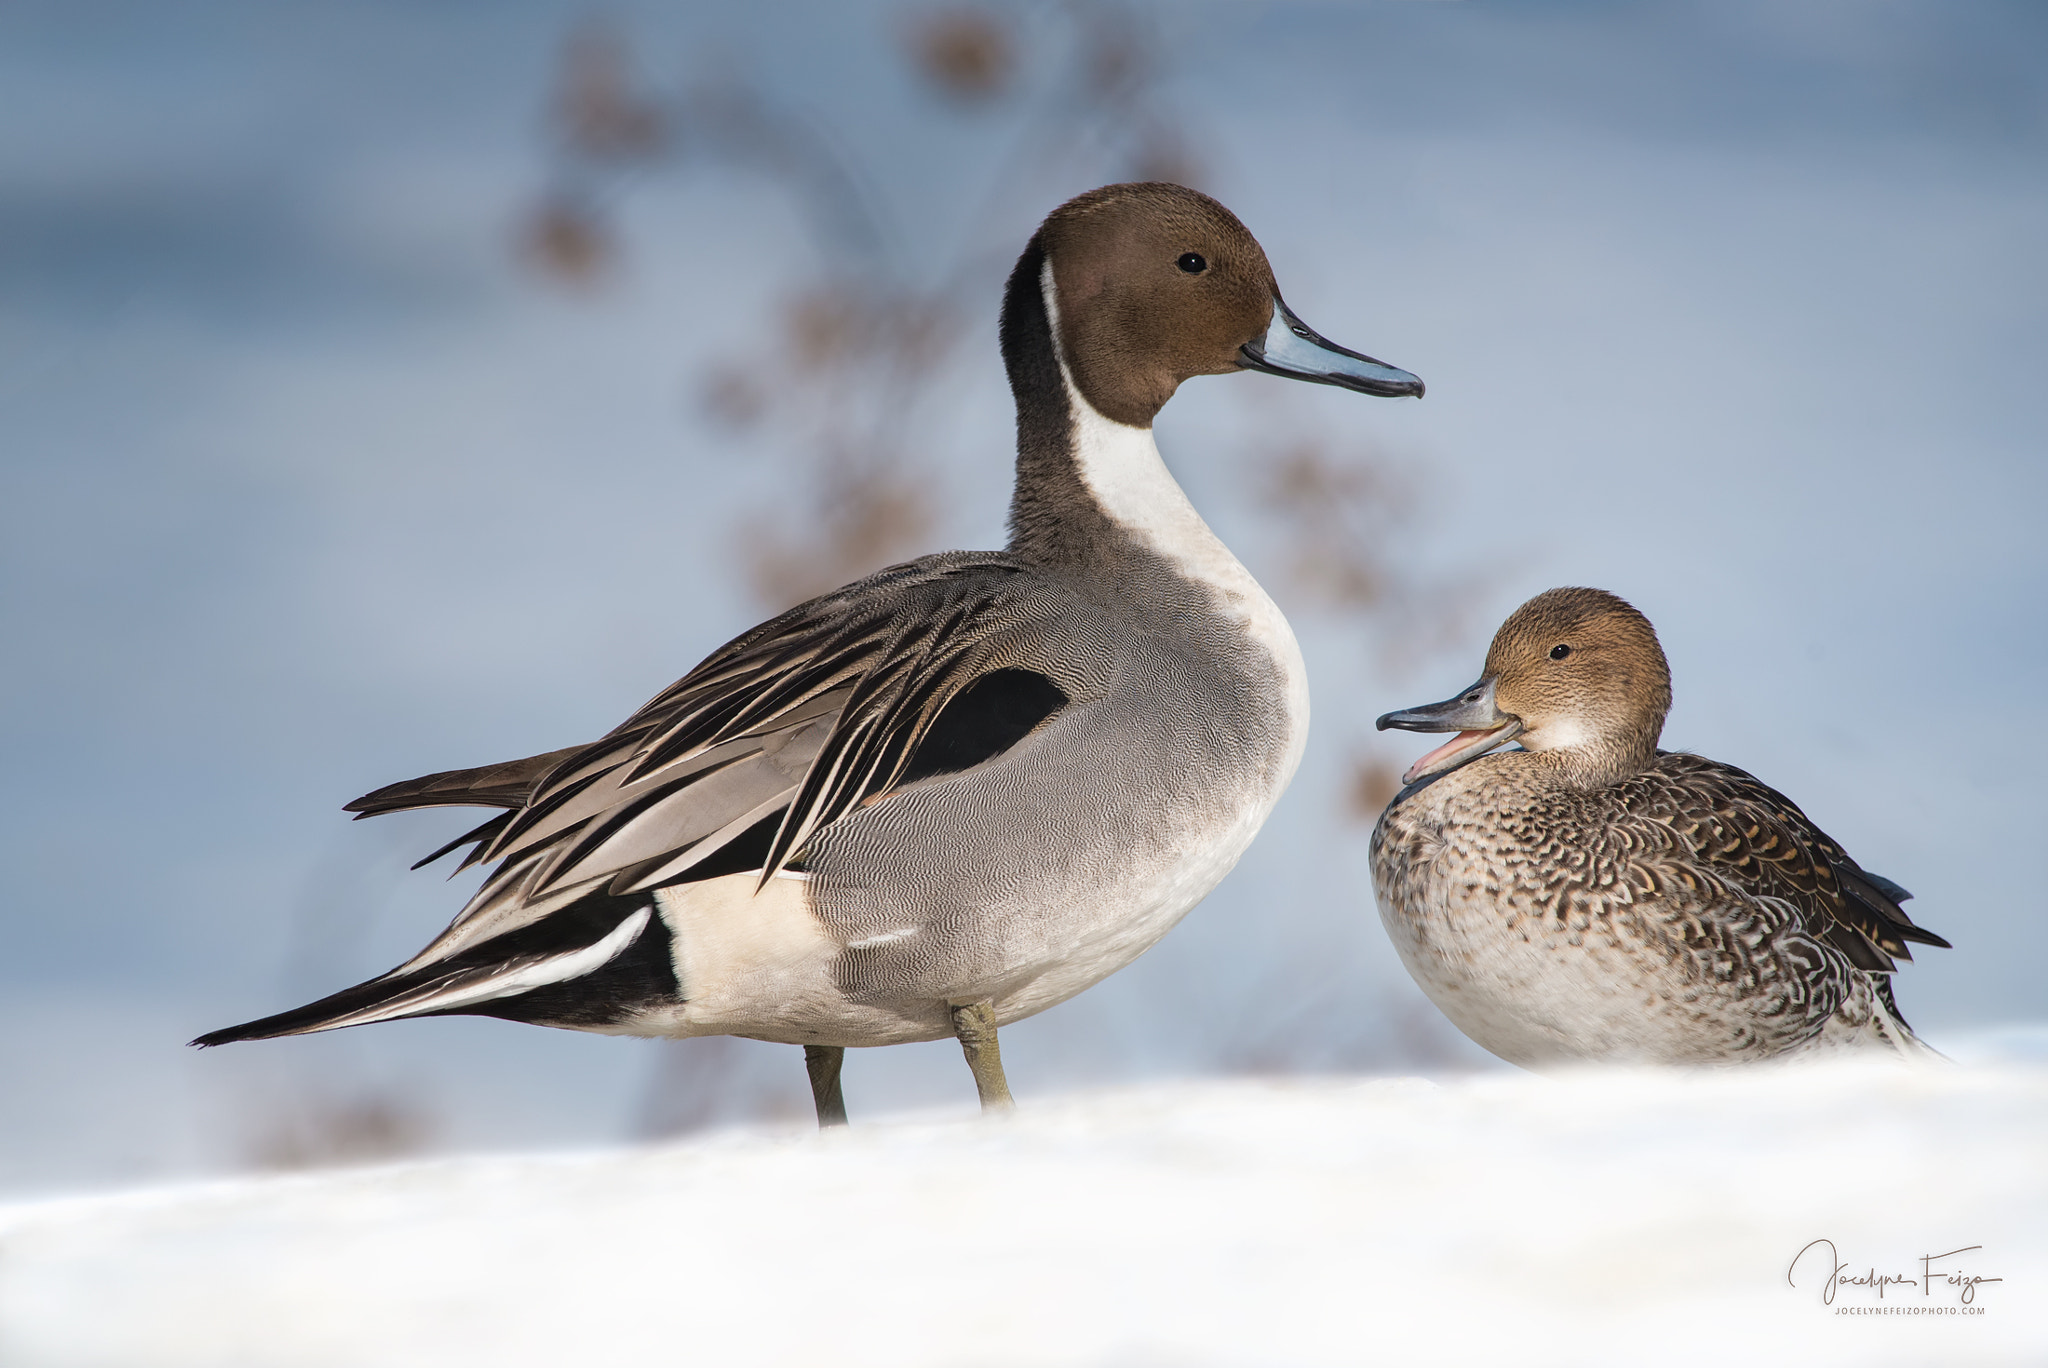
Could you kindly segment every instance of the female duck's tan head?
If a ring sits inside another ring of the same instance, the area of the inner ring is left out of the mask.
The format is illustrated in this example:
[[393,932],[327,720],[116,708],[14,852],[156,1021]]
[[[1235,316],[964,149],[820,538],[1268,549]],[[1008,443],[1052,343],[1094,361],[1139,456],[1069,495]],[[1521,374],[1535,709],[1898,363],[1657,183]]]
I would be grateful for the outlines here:
[[1488,652],[1482,678],[1452,700],[1381,716],[1377,728],[1458,732],[1455,738],[1418,760],[1404,775],[1404,783],[1451,770],[1514,740],[1530,751],[1554,753],[1568,778],[1587,786],[1607,783],[1639,770],[1651,762],[1671,700],[1668,666],[1650,621],[1620,597],[1594,588],[1559,588],[1542,593],[1520,607],[1500,628]]
[[1107,419],[1133,427],[1146,427],[1184,379],[1250,368],[1388,397],[1423,394],[1423,383],[1414,375],[1326,341],[1286,309],[1261,246],[1230,210],[1199,192],[1166,182],[1104,186],[1073,199],[1049,215],[1020,261],[1005,311],[1004,348],[1015,383],[1020,365],[1034,361],[1016,296],[1023,290],[1040,297],[1053,316],[1059,355],[1086,402]]

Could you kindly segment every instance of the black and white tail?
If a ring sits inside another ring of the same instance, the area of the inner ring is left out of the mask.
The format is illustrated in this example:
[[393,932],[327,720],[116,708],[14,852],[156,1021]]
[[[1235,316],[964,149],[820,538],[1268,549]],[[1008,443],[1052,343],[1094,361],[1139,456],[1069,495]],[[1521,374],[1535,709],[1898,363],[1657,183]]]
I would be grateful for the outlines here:
[[649,894],[613,898],[596,892],[534,922],[480,942],[445,959],[416,967],[400,968],[297,1009],[209,1033],[191,1043],[203,1046],[310,1033],[409,1017],[436,1015],[481,1015],[554,1026],[601,1030],[654,1003],[673,1001],[677,991],[669,934]]

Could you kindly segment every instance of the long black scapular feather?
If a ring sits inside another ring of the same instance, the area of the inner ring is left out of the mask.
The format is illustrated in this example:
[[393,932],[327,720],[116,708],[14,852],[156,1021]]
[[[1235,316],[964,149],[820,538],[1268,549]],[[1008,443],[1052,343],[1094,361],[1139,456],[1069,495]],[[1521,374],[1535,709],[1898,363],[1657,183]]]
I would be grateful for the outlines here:
[[[378,790],[348,805],[360,815],[434,806],[477,805],[506,808],[435,852],[424,864],[469,844],[462,868],[484,860],[496,867],[448,929],[420,954],[385,976],[303,1008],[200,1038],[206,1045],[449,1010],[551,1020],[593,982],[612,983],[628,998],[658,977],[653,946],[667,937],[648,898],[660,886],[702,878],[802,868],[804,843],[853,808],[900,785],[971,767],[1006,751],[1068,704],[1089,676],[1051,677],[1046,631],[1071,614],[1070,592],[1001,553],[956,553],[899,566],[796,609],[727,645],[600,741],[500,765],[437,774]],[[504,998],[475,996],[537,954],[581,953],[637,907],[653,918],[599,978],[577,974],[577,988],[523,988]]]

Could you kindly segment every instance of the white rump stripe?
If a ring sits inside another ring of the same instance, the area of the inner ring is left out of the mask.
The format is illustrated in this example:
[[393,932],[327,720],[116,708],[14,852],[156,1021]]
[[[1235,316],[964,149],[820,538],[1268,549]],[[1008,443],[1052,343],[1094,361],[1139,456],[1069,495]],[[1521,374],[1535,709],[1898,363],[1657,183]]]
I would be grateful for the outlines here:
[[648,924],[653,908],[643,906],[602,939],[583,949],[544,959],[479,981],[422,998],[409,999],[385,1009],[351,1017],[334,1025],[360,1024],[504,998],[592,973],[618,956],[634,942]]

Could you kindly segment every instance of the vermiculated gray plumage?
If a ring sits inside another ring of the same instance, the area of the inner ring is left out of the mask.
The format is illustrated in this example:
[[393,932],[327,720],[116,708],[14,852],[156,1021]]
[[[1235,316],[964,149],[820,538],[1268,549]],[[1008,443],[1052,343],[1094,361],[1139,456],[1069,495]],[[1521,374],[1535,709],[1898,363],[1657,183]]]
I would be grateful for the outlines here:
[[[1048,219],[1009,278],[1000,337],[1018,407],[1017,485],[1009,549],[924,556],[805,603],[731,641],[597,742],[515,762],[391,785],[349,805],[361,815],[463,802],[506,809],[448,846],[494,868],[446,931],[404,966],[317,1004],[200,1038],[214,1044],[410,1015],[480,1013],[589,1030],[648,1035],[737,1034],[810,1046],[821,1120],[839,1119],[832,1048],[960,1036],[986,1100],[1006,1099],[993,1032],[1082,990],[1146,950],[1228,871],[1279,797],[1300,758],[1308,716],[1298,651],[1279,611],[1196,515],[1157,457],[1150,416],[1184,377],[1233,370],[1267,329],[1278,297],[1261,249],[1225,209],[1179,186],[1129,186],[1084,195]],[[1326,384],[1362,366],[1373,393],[1420,392],[1419,380],[1333,349]],[[1079,270],[1097,292],[1058,312],[1058,270]]]

